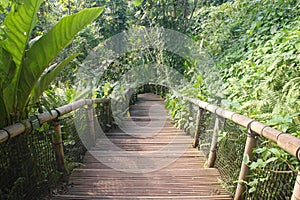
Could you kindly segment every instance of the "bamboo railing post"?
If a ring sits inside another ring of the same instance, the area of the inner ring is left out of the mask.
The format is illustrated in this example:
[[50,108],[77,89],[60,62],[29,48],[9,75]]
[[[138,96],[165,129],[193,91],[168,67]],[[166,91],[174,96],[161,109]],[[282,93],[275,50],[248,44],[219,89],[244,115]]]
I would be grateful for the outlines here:
[[215,162],[216,158],[217,144],[218,137],[219,131],[222,127],[222,123],[221,119],[217,116],[216,117],[214,127],[212,140],[209,154],[207,166],[210,168],[214,167]]
[[91,139],[91,143],[93,147],[95,145],[94,143],[96,140],[95,132],[94,121],[94,114],[93,105],[88,105],[87,112],[88,122],[88,126]]
[[[188,118],[187,120],[189,124],[193,121],[190,119],[193,119],[193,106],[191,102],[187,101],[188,105],[188,116],[187,114]],[[191,130],[189,128],[186,132],[190,135],[191,134]]]
[[133,104],[135,104],[136,100],[136,92],[134,92],[133,95]]
[[292,194],[291,200],[300,200],[300,171],[298,171],[297,177],[295,183],[293,191],[293,196]]
[[54,147],[56,162],[57,166],[57,170],[61,172],[63,172],[64,176],[67,172],[64,157],[63,143],[62,136],[61,127],[60,123],[58,119],[54,120],[52,122],[53,131],[54,129],[55,133],[56,134],[52,134],[52,139],[55,146]]
[[106,112],[107,122],[107,126],[110,126],[111,128],[112,124],[111,109],[111,103],[109,100],[106,104]]
[[160,97],[163,97],[162,87],[163,86],[159,85],[159,93]]
[[138,92],[137,90],[134,94],[135,99],[134,102],[136,103],[138,100]]
[[165,97],[166,95],[166,87],[164,86],[162,86],[162,96]]
[[196,121],[196,128],[194,136],[193,147],[196,148],[198,146],[199,142],[200,131],[201,121],[202,115],[204,114],[204,110],[202,108],[198,106],[197,116]]
[[[247,181],[247,176],[249,172],[249,167],[242,161],[241,169],[240,171],[239,178],[237,186],[236,191],[234,198],[234,200],[243,200],[245,196],[246,187],[245,185],[245,181]],[[256,146],[257,144],[258,134],[250,130],[249,131],[246,142],[243,158],[246,156],[250,157],[249,158],[249,161],[252,161],[253,155],[252,151]]]
[[[105,103],[101,103],[100,106],[100,121],[103,123],[105,119],[104,117],[105,115],[104,109],[105,107]],[[120,104],[120,108],[122,105],[123,104]],[[105,127],[105,124],[104,125]]]

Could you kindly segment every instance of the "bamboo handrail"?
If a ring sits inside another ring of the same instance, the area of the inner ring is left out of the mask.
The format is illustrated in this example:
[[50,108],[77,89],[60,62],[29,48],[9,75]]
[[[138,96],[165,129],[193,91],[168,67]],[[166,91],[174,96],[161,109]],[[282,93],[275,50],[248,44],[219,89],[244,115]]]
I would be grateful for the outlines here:
[[[55,119],[60,116],[62,116],[66,114],[76,110],[79,108],[97,103],[103,103],[111,101],[109,100],[111,99],[101,98],[97,98],[95,99],[82,99],[74,102],[67,105],[62,106],[52,110],[49,112],[45,112],[38,115],[36,115],[40,124],[41,125],[45,123]],[[17,136],[32,128],[32,124],[30,123],[30,119],[27,119],[20,122],[14,124],[3,129],[0,129],[0,144],[5,142],[9,139]]]
[[[190,102],[203,109],[215,114],[217,117],[221,117],[232,121],[239,125],[248,129],[248,135],[245,146],[244,156],[249,156],[249,160],[252,160],[252,152],[256,145],[257,140],[257,136],[262,136],[276,143],[279,147],[299,160],[300,156],[300,139],[284,132],[279,131],[260,122],[254,120],[243,115],[230,111],[197,99],[191,98],[185,98]],[[237,185],[234,198],[236,200],[243,200],[245,197],[245,193],[246,189],[245,182],[248,178],[249,166],[242,161],[239,177]],[[297,179],[293,191],[292,200],[296,200],[300,199],[300,185],[298,181],[300,180],[300,170],[297,175]],[[213,157],[208,160],[209,163],[214,162]],[[194,143],[197,141],[195,139]]]
[[296,137],[277,130],[262,123],[252,119],[240,114],[230,111],[197,99],[191,98],[187,98],[187,100],[196,105],[210,112],[215,114],[220,117],[228,119],[243,127],[247,128],[256,133],[276,143],[279,147],[295,157],[299,160],[300,160],[300,139]]
[[[247,128],[251,134],[248,136],[246,145],[245,150],[245,154],[251,154],[252,150],[254,146],[255,138],[255,133],[274,142],[282,149],[293,156],[300,160],[300,138],[291,135],[281,131],[275,129],[269,126],[257,121],[240,114],[230,111],[209,103],[193,98],[183,98],[189,101],[189,102],[198,106],[199,112],[197,119],[198,127],[199,125],[200,115],[202,115],[201,111],[205,110],[215,114],[216,116],[230,120],[243,127]],[[61,107],[54,109],[49,112],[45,112],[36,116],[40,125],[53,120],[57,119],[59,117],[85,106],[90,106],[96,103],[105,103],[110,102],[110,99],[104,98],[99,98],[95,99],[82,99]],[[33,128],[30,119],[26,119],[13,125],[0,129],[0,144],[5,142],[11,138],[15,137]],[[238,182],[238,190],[237,188],[235,199],[243,199],[243,194],[245,190],[242,185]],[[292,199],[300,199],[300,184],[296,181]],[[247,174],[247,167],[243,162],[242,164],[241,171],[239,180],[244,180]],[[196,147],[197,140],[199,135],[195,135],[194,147]],[[300,181],[300,171],[296,179]],[[212,148],[211,151],[215,151]],[[128,90],[126,93],[130,92]]]

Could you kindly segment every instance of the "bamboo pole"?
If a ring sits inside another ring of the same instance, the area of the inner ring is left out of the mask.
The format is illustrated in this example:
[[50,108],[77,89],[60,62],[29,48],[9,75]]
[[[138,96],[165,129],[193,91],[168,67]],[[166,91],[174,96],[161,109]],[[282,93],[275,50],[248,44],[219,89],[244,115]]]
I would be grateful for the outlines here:
[[215,162],[216,158],[217,146],[218,135],[219,131],[222,127],[222,123],[218,116],[216,116],[215,121],[214,127],[212,140],[211,144],[210,151],[207,164],[207,167],[211,168],[214,167]]
[[95,133],[94,120],[94,110],[92,105],[89,105],[87,109],[88,124],[90,136],[91,138],[91,143],[93,147],[95,145],[96,137]]
[[56,162],[57,166],[57,170],[61,172],[63,172],[64,176],[67,172],[64,158],[63,143],[61,129],[60,123],[59,120],[54,120],[52,125],[53,129],[55,132],[56,133],[52,135],[52,139],[55,146],[54,147]]
[[[276,143],[279,147],[295,157],[296,157],[299,161],[300,157],[300,155],[296,153],[299,151],[300,147],[300,139],[296,137],[277,130],[273,128],[252,119],[247,117],[219,107],[200,100],[192,98],[187,98],[188,100],[201,108],[216,114],[220,117],[231,120],[237,124],[243,126],[241,127],[249,128],[254,132]],[[248,127],[249,123],[251,125]]]
[[[246,128],[251,121],[251,130],[276,143],[281,148],[298,159],[300,159],[300,157],[297,153],[300,148],[300,139],[296,137],[282,132],[267,126],[267,125],[261,123],[242,115],[221,108],[200,100],[191,98],[187,98],[189,101],[203,109],[207,110],[218,115],[223,118],[228,119]],[[55,109],[50,112],[46,112],[38,115],[37,116],[41,125],[46,122],[48,122],[58,117],[59,113],[61,116],[81,107],[95,103],[102,103],[110,101],[109,99],[83,99],[72,103]],[[8,140],[21,134],[26,130],[30,130],[32,127],[29,119],[27,119],[22,121],[11,126],[5,127],[5,131],[0,129],[0,144]],[[195,136],[199,137],[197,130]],[[195,140],[193,146],[197,146],[196,142]],[[149,85],[150,88],[153,85]]]
[[300,171],[298,171],[297,177],[296,179],[294,188],[293,193],[291,200],[300,200]]
[[[191,120],[190,120],[192,116],[192,102],[191,104],[188,100],[186,103],[188,108],[188,112],[185,116],[186,119],[189,125],[191,122]],[[186,134],[190,135],[191,134],[191,130],[189,128],[185,128],[184,130]]]
[[107,102],[103,105],[104,107],[103,106],[104,112],[104,127],[105,131],[108,131],[109,130],[110,118],[109,102]]
[[[62,116],[86,105],[90,105],[94,103],[108,102],[111,99],[98,98],[96,99],[84,99],[76,101],[70,104],[66,105],[63,106],[50,111],[51,112],[45,112],[41,114],[37,115],[40,125],[53,120],[57,118],[59,115]],[[15,137],[25,132],[25,130],[30,130],[32,127],[29,119],[27,119],[12,125],[4,128],[5,130],[0,129],[0,144],[7,141],[7,140]],[[9,134],[5,131],[6,130],[10,133]]]
[[164,86],[162,86],[162,95],[164,99],[166,95],[166,87]]
[[[236,191],[234,198],[234,200],[243,200],[245,197],[246,186],[245,185],[245,181],[247,181],[247,176],[249,172],[249,168],[243,160],[242,162],[241,169],[240,171],[239,178],[237,186]],[[257,144],[258,134],[255,133],[250,130],[247,138],[244,153],[243,159],[246,155],[247,156],[249,157],[249,161],[252,161],[253,157],[253,153],[252,152],[254,148],[255,148]]]
[[159,92],[159,96],[162,97],[163,96],[162,93],[162,86],[160,85],[158,85]]
[[112,125],[112,119],[111,106],[111,102],[109,102],[111,101],[107,102],[107,121],[109,126],[111,127]]
[[196,128],[194,136],[193,147],[196,148],[198,146],[199,142],[199,137],[201,133],[200,132],[201,120],[204,110],[202,108],[198,107],[196,122]]

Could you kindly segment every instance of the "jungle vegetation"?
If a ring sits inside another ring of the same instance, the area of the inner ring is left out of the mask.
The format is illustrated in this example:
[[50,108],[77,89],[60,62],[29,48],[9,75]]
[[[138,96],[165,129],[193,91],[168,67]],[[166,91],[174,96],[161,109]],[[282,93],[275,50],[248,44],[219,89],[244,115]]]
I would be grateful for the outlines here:
[[[300,137],[300,26],[300,2],[296,0],[185,0],[137,0],[133,1],[121,0],[70,0],[66,1],[58,0],[45,1],[39,0],[5,0],[0,2],[0,114],[0,126],[4,127],[26,118],[31,114],[44,111],[71,101],[76,92],[73,86],[77,72],[82,62],[93,48],[103,41],[117,34],[135,27],[162,27],[177,31],[190,37],[202,48],[206,49],[220,75],[223,85],[224,96],[221,101],[215,101],[205,83],[201,74],[197,74],[195,65],[169,52],[155,50],[145,51],[142,58],[136,52],[128,53],[120,57],[112,63],[101,79],[96,96],[101,97],[109,95],[109,91],[122,74],[142,62],[150,62],[162,63],[175,69],[188,79],[193,86],[193,96],[203,100],[217,102],[223,107],[263,122],[287,133]],[[256,153],[262,155],[262,159],[251,167],[266,169],[269,162],[286,162],[297,168],[297,161],[268,141],[265,141],[267,148],[256,149]],[[189,128],[189,122],[184,119],[183,103],[172,93],[166,97],[167,106],[178,127]],[[251,186],[255,188],[255,182]]]

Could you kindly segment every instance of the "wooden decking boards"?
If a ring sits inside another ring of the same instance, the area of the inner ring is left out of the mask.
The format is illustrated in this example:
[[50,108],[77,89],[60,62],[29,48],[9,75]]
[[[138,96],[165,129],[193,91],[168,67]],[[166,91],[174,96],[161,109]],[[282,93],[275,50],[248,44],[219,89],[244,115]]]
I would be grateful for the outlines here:
[[[93,199],[187,199],[223,200],[232,198],[221,185],[218,180],[220,176],[217,170],[213,168],[204,168],[205,156],[196,149],[192,148],[192,138],[174,127],[168,119],[163,124],[163,126],[159,132],[147,137],[137,137],[136,134],[142,134],[144,130],[153,130],[158,128],[166,118],[166,112],[163,108],[164,103],[162,99],[155,95],[151,94],[141,94],[137,104],[131,107],[131,117],[139,126],[130,128],[127,132],[132,132],[133,135],[125,133],[119,129],[106,134],[110,141],[118,147],[125,151],[134,154],[116,153],[110,164],[118,166],[118,170],[110,167],[96,159],[93,155],[100,156],[110,156],[110,154],[103,153],[103,149],[109,148],[108,143],[104,142],[100,139],[96,141],[96,145],[84,156],[84,165],[80,168],[74,169],[69,179],[69,186],[66,194],[53,196],[53,200],[72,199],[76,200]],[[134,152],[141,156],[151,154],[150,159],[143,159],[133,167],[145,169],[145,172],[140,172],[127,170],[127,162],[122,169],[122,163],[114,163],[135,155]],[[161,168],[159,165],[164,163],[167,158],[173,161]],[[159,150],[165,147],[171,143],[165,154]],[[151,107],[155,104],[163,105],[159,107]],[[150,121],[149,112],[150,108],[152,117]],[[151,171],[151,166],[156,167],[155,170]],[[104,158],[107,163],[109,158]]]

